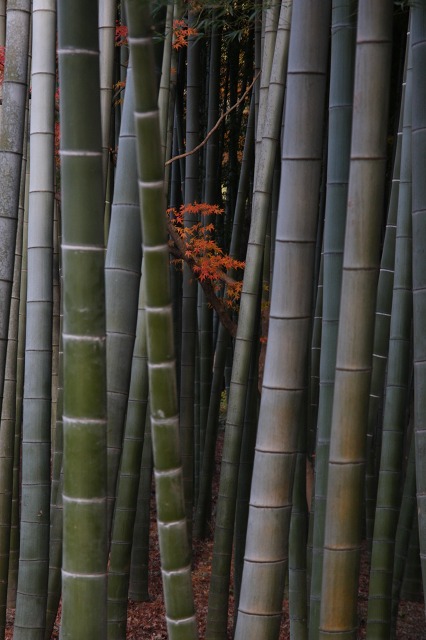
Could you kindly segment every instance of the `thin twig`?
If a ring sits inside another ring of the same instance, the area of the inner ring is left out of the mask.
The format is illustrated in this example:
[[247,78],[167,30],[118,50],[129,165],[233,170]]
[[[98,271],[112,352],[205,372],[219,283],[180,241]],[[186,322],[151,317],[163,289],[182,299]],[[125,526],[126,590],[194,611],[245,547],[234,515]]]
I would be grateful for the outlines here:
[[200,150],[206,143],[213,134],[218,128],[224,119],[235,109],[241,104],[247,95],[254,85],[259,76],[261,72],[259,71],[256,75],[251,83],[246,90],[233,106],[230,107],[227,111],[222,114],[216,123],[213,127],[208,133],[202,142],[193,149],[184,153],[180,154],[169,159],[165,164],[166,166],[177,160],[182,159]]

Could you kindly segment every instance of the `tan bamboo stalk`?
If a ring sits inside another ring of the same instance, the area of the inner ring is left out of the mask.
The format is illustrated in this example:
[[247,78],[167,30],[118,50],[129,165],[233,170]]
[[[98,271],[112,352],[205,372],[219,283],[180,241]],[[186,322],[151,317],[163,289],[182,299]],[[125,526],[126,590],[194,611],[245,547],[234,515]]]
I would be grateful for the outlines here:
[[276,154],[279,139],[287,64],[292,3],[282,1],[280,15],[263,132],[263,138],[255,177],[251,224],[239,315],[230,388],[224,447],[222,462],[215,535],[206,637],[210,640],[223,637],[227,623],[227,611],[233,536],[239,460],[241,447],[250,359],[255,325],[256,311],[263,260],[263,252]]
[[361,0],[358,7],[357,39],[355,68],[354,105],[346,230],[336,364],[336,369],[329,462],[320,625],[320,638],[355,638],[357,626],[356,610],[359,562],[361,544],[365,461],[365,447],[374,327],[374,318],[378,271],[380,230],[382,220],[386,155],[387,114],[391,55],[392,13],[393,7],[391,2],[373,3]]
[[301,0],[294,3],[291,25],[280,188],[268,340],[256,445],[240,603],[235,636],[236,640],[247,638],[279,638],[284,583],[288,560],[288,549],[294,470],[300,429],[307,428],[304,412],[308,379],[307,360],[312,318],[313,279],[317,234],[318,203],[323,151],[323,126],[331,3],[318,3],[311,0]]

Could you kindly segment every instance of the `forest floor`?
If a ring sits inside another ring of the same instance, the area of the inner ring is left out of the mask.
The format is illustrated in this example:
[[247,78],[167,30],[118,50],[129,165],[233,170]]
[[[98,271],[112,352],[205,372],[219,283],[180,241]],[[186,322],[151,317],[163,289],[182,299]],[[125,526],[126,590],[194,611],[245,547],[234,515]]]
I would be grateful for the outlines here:
[[[164,603],[162,593],[160,562],[156,523],[155,503],[154,499],[151,514],[150,564],[149,571],[150,589],[149,587],[150,598],[149,602],[139,602],[129,601],[127,623],[127,640],[167,640]],[[208,604],[209,586],[213,545],[213,529],[206,540],[193,542],[193,584],[195,603],[199,627],[200,640],[204,639]],[[396,640],[426,640],[426,628],[424,602],[405,602],[400,602]],[[367,555],[364,551],[362,557],[358,596],[358,613],[359,625],[358,640],[364,639],[366,635],[369,569]],[[283,604],[284,613],[281,626],[280,640],[290,640],[288,613],[288,604],[286,599]],[[214,495],[217,495],[220,465],[221,448],[223,436],[223,431],[219,439],[216,457],[216,468],[214,490]],[[13,639],[13,628],[14,610],[8,610],[5,640]],[[228,640],[232,640],[233,599],[231,594],[228,633]],[[58,640],[59,619],[51,639]]]

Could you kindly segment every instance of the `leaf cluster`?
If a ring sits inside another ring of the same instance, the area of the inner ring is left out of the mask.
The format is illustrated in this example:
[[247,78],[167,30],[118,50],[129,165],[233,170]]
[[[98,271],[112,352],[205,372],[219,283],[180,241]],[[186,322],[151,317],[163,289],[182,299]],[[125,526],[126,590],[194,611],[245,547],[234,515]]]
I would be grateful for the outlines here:
[[[204,203],[183,204],[180,208],[169,208],[167,213],[184,245],[185,255],[174,260],[175,264],[181,264],[184,259],[189,261],[194,274],[200,282],[208,281],[212,284],[216,294],[225,289],[223,300],[227,307],[235,307],[241,295],[242,282],[227,275],[229,271],[240,270],[244,269],[245,263],[235,259],[223,251],[214,239],[215,225],[206,219],[223,213],[223,209],[217,206]],[[197,216],[198,220],[192,225],[184,225],[187,214]]]

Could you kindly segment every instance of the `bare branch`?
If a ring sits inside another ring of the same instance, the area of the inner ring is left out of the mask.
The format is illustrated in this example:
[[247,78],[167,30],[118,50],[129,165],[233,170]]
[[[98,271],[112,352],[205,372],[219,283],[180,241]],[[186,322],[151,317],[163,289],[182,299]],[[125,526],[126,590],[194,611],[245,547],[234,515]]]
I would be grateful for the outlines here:
[[198,151],[206,144],[209,139],[218,128],[224,119],[235,109],[241,104],[254,85],[259,76],[261,72],[259,71],[256,75],[251,83],[246,90],[233,106],[232,106],[225,112],[221,116],[213,127],[208,133],[203,141],[193,149],[187,152],[180,154],[169,159],[165,164],[166,166],[177,160],[182,159]]

